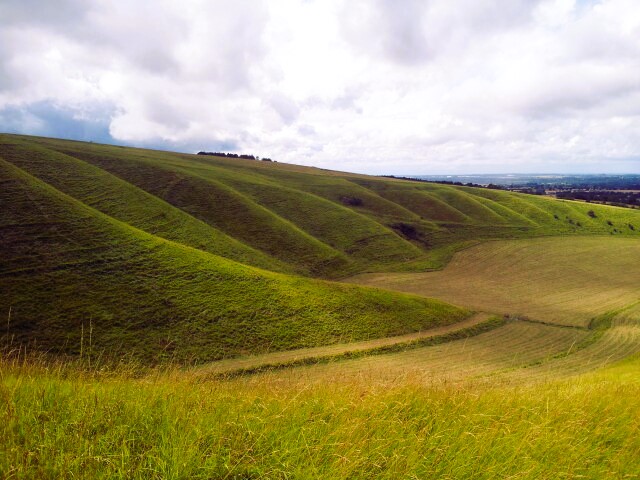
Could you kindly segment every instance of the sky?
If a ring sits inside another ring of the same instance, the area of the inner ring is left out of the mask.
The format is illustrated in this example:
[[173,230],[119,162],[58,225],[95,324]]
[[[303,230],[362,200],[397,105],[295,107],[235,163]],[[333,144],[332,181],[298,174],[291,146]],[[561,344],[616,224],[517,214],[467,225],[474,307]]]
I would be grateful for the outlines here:
[[247,153],[280,161],[362,173],[413,175],[487,173],[640,173],[640,6],[637,0],[223,0],[0,0],[0,131],[190,152],[202,150]]

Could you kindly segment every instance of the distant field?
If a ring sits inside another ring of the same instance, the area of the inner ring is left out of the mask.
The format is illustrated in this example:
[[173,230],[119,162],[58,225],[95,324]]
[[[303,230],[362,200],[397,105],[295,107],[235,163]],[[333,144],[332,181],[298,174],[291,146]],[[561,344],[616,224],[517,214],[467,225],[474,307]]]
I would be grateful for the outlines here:
[[469,248],[456,254],[451,262],[441,271],[421,273],[364,274],[349,279],[355,283],[438,298],[455,304],[497,313],[527,316],[534,319],[557,324],[586,326],[593,317],[640,300],[640,241],[633,239],[602,237],[555,237],[535,239],[489,242]]
[[586,338],[588,334],[586,330],[571,329],[524,322],[515,322],[501,328],[470,338],[439,345],[385,355],[302,368],[281,375],[285,378],[298,381],[302,379],[309,382],[324,381],[328,379],[351,382],[354,378],[368,379],[375,383],[386,382],[397,382],[401,384],[408,379],[427,383],[449,381],[467,381],[508,369],[521,368],[536,362],[543,361],[561,353],[567,352],[575,345]]

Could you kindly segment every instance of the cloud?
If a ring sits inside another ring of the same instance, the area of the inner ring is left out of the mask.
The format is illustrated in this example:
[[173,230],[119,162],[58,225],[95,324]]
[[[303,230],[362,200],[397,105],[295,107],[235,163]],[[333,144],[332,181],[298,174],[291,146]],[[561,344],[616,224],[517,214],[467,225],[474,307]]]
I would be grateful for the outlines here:
[[64,138],[83,141],[92,141],[102,143],[117,143],[109,133],[110,115],[112,107],[106,105],[96,109],[96,111],[72,111],[56,105],[50,102],[38,102],[19,107],[7,106],[0,111],[0,124],[5,132]]
[[279,160],[370,173],[402,173],[571,170],[632,171],[640,168],[640,34],[640,15],[633,0],[455,0],[353,0],[283,0],[267,3],[244,0],[128,2],[124,0],[77,1],[5,0],[0,3],[0,130],[190,151],[205,149],[246,151]]

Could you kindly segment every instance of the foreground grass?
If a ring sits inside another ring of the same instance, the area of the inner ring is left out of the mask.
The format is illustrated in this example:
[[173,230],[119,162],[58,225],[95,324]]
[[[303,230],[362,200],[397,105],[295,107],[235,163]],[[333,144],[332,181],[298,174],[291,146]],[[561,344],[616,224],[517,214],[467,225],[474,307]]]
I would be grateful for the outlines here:
[[409,377],[387,384],[355,381],[300,384],[269,376],[228,382],[216,381],[199,383],[188,373],[151,371],[135,379],[130,370],[110,371],[39,363],[2,363],[0,389],[0,475],[4,478],[510,478],[634,478],[640,475],[640,406],[639,357],[603,372],[567,381],[523,387],[494,389],[468,384],[462,387],[422,384]]

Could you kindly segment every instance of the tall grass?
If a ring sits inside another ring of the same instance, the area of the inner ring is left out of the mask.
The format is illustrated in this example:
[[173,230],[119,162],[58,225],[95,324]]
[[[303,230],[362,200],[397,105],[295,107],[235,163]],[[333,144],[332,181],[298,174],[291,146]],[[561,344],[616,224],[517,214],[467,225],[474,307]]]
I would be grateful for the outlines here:
[[623,370],[566,381],[522,387],[492,388],[470,384],[455,387],[447,384],[425,385],[408,376],[386,384],[354,380],[307,384],[270,376],[240,380],[199,382],[196,377],[176,369],[140,369],[131,364],[109,369],[31,359],[4,359],[0,369],[0,475],[4,478],[448,478],[634,478],[640,475],[640,419],[638,359]]

